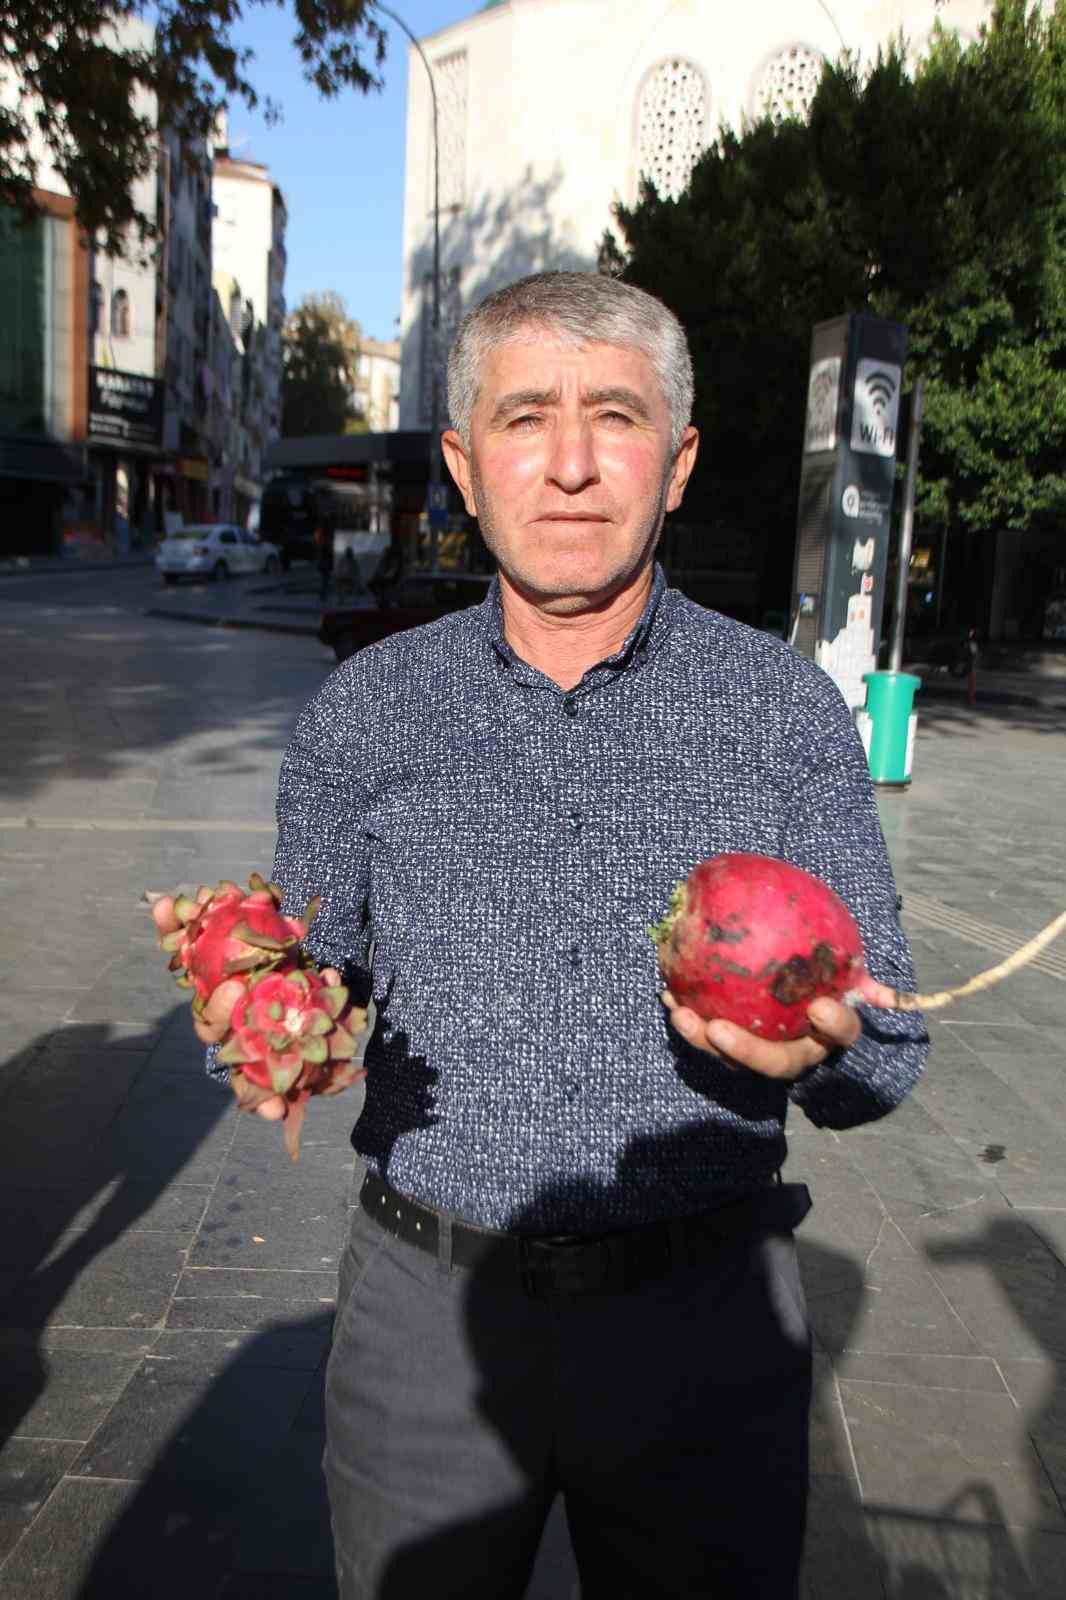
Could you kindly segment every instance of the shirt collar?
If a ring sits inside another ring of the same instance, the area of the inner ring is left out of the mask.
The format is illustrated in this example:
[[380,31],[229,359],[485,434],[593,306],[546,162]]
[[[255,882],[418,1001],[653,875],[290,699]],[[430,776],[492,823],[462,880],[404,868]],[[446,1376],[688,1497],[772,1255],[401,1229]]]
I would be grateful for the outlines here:
[[[668,588],[665,573],[657,561],[653,569],[653,582],[646,604],[635,626],[617,651],[587,670],[581,684],[624,670],[637,656],[643,657],[659,646],[670,631],[678,593]],[[487,637],[498,655],[509,665],[520,666],[532,671],[515,652],[505,637],[499,579],[496,575],[490,584],[483,606]]]

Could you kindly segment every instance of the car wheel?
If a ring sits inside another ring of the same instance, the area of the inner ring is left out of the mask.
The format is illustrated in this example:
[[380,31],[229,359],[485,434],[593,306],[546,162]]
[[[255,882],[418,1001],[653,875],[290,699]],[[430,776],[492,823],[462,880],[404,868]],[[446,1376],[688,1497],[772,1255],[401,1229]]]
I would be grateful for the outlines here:
[[177,583],[177,574],[164,573],[163,578],[164,584],[168,586],[175,586]]
[[230,574],[227,564],[224,560],[220,560],[215,563],[212,573],[213,579],[217,581],[224,581],[228,579]]
[[277,557],[272,555],[265,561],[264,572],[270,576],[276,576],[280,569]]

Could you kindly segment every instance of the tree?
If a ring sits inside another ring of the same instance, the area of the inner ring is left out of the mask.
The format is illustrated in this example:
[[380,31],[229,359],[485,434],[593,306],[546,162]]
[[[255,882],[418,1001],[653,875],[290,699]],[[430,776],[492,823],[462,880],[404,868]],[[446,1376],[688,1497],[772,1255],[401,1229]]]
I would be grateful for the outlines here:
[[[72,194],[80,224],[112,253],[123,253],[132,234],[146,241],[156,228],[131,200],[134,182],[152,172],[156,151],[154,100],[159,122],[173,128],[187,148],[203,147],[228,99],[239,99],[252,109],[260,100],[250,76],[253,52],[237,47],[233,34],[247,4],[288,9],[288,0],[111,0],[107,6],[96,0],[0,0],[0,202],[31,216],[39,150],[42,146]],[[328,98],[348,87],[364,92],[381,84],[373,69],[384,59],[385,33],[374,19],[370,0],[291,0],[296,24],[293,42],[307,78]],[[146,17],[155,25],[152,34],[122,26]],[[277,118],[280,108],[266,101],[267,117]]]
[[359,324],[349,317],[342,297],[331,290],[319,295],[307,295],[286,319],[283,332],[282,433],[286,437],[353,432],[366,424],[353,401],[360,336]]
[[918,512],[926,521],[968,529],[1025,529],[1066,511],[1066,0],[1039,9],[1023,0],[1000,0],[979,42],[965,48],[948,32],[937,33],[927,59],[908,71],[902,44],[889,44],[869,71],[848,58],[826,69],[808,121],[761,122],[738,133],[726,129],[694,168],[688,191],[672,203],[645,184],[636,206],[616,211],[624,248],[605,238],[600,264],[661,296],[682,317],[692,340],[705,459],[696,488],[723,518],[766,529],[778,554],[778,581],[790,570],[811,326],[850,310],[901,320],[909,332],[908,379],[924,370],[927,384]]

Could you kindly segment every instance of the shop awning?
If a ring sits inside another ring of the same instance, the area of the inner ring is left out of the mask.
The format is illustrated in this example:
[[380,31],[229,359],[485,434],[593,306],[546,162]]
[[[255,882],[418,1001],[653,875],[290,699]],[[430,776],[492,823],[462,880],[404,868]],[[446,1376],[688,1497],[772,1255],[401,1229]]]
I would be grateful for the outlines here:
[[83,452],[78,448],[45,437],[0,436],[0,477],[16,478],[72,485],[83,483],[87,476]]

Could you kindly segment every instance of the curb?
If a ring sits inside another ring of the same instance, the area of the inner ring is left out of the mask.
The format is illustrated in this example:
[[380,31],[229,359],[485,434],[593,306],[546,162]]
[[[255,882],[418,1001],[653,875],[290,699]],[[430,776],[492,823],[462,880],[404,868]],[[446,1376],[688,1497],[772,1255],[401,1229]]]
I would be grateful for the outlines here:
[[[292,635],[313,638],[320,641],[318,627],[276,621],[185,612],[154,605],[143,612],[145,616],[211,627]],[[977,712],[983,707],[1006,706],[1066,713],[1066,697],[1054,700],[1007,690],[978,690]],[[965,707],[964,691],[924,680],[915,702],[916,709],[920,711],[922,697],[943,702],[953,702]]]
[[319,634],[317,627],[302,626],[295,624],[236,617],[225,617],[177,611],[162,607],[149,607],[142,613],[146,616],[212,627],[235,629],[249,631],[261,631],[310,637],[318,640]]
[[1066,713],[1066,696],[1060,699],[1046,698],[1018,691],[978,688],[976,707],[967,707],[964,690],[954,690],[945,686],[923,684],[915,698],[915,709],[920,713],[923,699],[935,700],[941,703],[954,703],[965,709],[980,711],[983,706],[1011,706],[1023,708]]
[[22,565],[0,562],[0,578],[54,576],[77,576],[126,569],[141,569],[154,566],[154,556],[108,561],[53,561],[36,565]]

